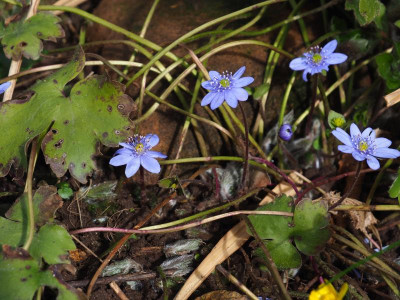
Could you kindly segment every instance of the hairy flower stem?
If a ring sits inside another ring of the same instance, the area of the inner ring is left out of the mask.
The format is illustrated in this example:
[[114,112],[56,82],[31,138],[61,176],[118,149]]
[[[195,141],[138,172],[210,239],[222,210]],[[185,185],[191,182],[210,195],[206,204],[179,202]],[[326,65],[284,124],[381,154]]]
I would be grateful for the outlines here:
[[[262,158],[255,157],[251,157],[252,159],[253,160],[266,164],[266,165],[279,173],[283,178],[285,180],[291,185],[296,194],[298,200],[299,199],[301,195],[297,188],[296,184],[280,169],[274,164],[271,162]],[[295,203],[295,204],[299,203],[297,199]]]
[[265,261],[269,270],[271,274],[278,286],[280,291],[281,291],[281,299],[291,299],[291,297],[288,292],[284,284],[277,268],[268,250],[265,245],[260,238],[252,224],[247,216],[244,216],[243,219],[245,222],[252,235],[256,240],[259,246],[260,246],[266,257]]
[[339,201],[338,201],[330,207],[329,206],[329,210],[332,210],[338,206],[350,195],[354,188],[359,177],[361,169],[362,163],[363,162],[358,162],[358,163],[354,179],[353,183],[349,190],[341,197]]
[[312,97],[310,109],[306,124],[306,129],[305,134],[306,136],[309,135],[311,129],[311,125],[312,117],[314,110],[317,97],[317,90],[318,86],[317,84],[319,75],[317,73],[317,75],[312,77]]
[[243,189],[247,188],[246,187],[247,175],[248,171],[249,151],[249,130],[247,122],[246,117],[244,110],[240,101],[238,103],[243,117],[243,121],[245,132],[244,131],[245,137],[245,145],[244,162],[243,173],[241,187]]
[[32,144],[29,162],[25,190],[28,196],[28,219],[29,227],[28,225],[29,230],[28,231],[27,238],[24,244],[23,249],[28,250],[32,242],[35,231],[34,211],[33,204],[32,186],[33,174],[35,164],[36,160],[37,150],[38,139],[36,137],[32,142]]
[[146,188],[145,184],[144,173],[144,169],[145,168],[141,167],[139,169],[140,180],[141,194],[141,201],[145,203],[146,202],[147,202]]

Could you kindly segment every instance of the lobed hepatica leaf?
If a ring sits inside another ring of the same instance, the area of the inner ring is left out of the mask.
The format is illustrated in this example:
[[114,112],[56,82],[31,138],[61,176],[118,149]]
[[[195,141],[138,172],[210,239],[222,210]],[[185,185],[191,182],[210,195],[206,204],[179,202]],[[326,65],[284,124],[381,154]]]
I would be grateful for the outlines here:
[[[6,212],[5,217],[0,217],[0,245],[6,244],[15,247],[21,246],[24,242],[26,238],[28,229],[28,225],[26,221],[28,217],[28,198],[26,193],[19,198],[17,200],[11,208]],[[36,226],[41,226],[52,220],[57,209],[61,207],[63,203],[60,196],[57,193],[56,187],[52,186],[41,186],[35,193],[33,197],[33,207],[35,223]]]
[[2,43],[5,55],[10,59],[17,60],[23,55],[27,58],[37,60],[39,58],[43,48],[42,40],[50,40],[55,41],[55,38],[59,38],[64,36],[64,32],[61,26],[58,24],[61,20],[57,17],[51,14],[45,13],[39,13],[34,16],[26,20],[21,20],[15,23],[11,23],[6,27],[0,27],[0,39],[2,39]]
[[[255,230],[264,243],[271,255],[271,256],[278,268],[283,269],[301,267],[301,259],[300,255],[293,245],[290,236],[292,232],[292,217],[269,215],[251,215],[249,218]],[[275,201],[260,207],[256,210],[270,211],[293,212],[293,198],[283,195],[275,199]],[[254,253],[255,255],[263,257],[266,259],[264,254],[261,248],[257,248]]]
[[88,178],[96,167],[94,159],[98,152],[99,143],[114,148],[128,136],[131,124],[129,114],[133,108],[133,101],[129,96],[125,95],[123,86],[102,76],[91,76],[75,84],[67,96],[65,89],[66,84],[77,76],[83,68],[85,60],[82,49],[78,48],[71,62],[44,80],[37,83],[31,88],[33,94],[29,100],[13,100],[0,103],[0,128],[4,129],[0,141],[0,176],[7,175],[12,165],[17,169],[21,168],[25,170],[27,165],[26,150],[30,141],[35,137],[41,134],[45,134],[41,147],[46,161],[57,176],[62,177],[68,169],[71,175],[81,183],[86,183]]
[[329,221],[326,202],[319,201],[314,203],[309,199],[305,199],[297,203],[294,214],[294,227],[291,235],[294,239],[297,249],[306,255],[313,256],[320,252],[330,237],[330,232],[328,227]]
[[[304,254],[309,255],[316,255],[322,248],[328,240],[330,236],[328,225],[328,215],[326,205],[322,202],[313,203],[311,200],[305,199],[299,202],[293,211],[293,199],[284,195],[276,198],[274,202],[270,203],[259,208],[256,210],[262,210],[288,212],[294,213],[293,217],[270,215],[251,215],[249,218],[257,233],[269,251],[271,256],[278,268],[282,269],[293,268],[301,267],[301,257],[298,250]],[[266,258],[261,248],[257,248],[253,254]],[[295,246],[293,245],[294,240]]]
[[39,287],[46,286],[58,289],[57,300],[71,300],[86,299],[83,294],[83,293],[73,288],[63,281],[58,266],[53,266],[47,270],[41,270],[38,261],[30,256],[28,252],[20,248],[14,249],[8,246],[4,246],[0,255],[0,299],[10,299],[31,300]]

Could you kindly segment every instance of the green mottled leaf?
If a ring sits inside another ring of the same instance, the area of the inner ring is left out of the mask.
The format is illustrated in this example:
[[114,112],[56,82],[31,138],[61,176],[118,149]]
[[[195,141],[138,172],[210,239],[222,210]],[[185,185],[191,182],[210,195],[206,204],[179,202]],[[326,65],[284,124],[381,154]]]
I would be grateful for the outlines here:
[[[60,197],[57,193],[56,187],[52,186],[41,186],[36,191],[33,196],[33,207],[35,223],[38,226],[44,225],[46,223],[50,220],[52,220],[57,209],[62,206],[63,203]],[[26,193],[19,197],[13,205],[7,212],[5,216],[11,220],[15,221],[24,222],[28,219],[28,197]]]
[[27,231],[25,225],[24,227],[22,223],[13,221],[2,217],[0,217],[0,245],[4,245],[5,244],[16,247],[22,245],[26,238]]
[[42,40],[50,40],[55,41],[55,38],[59,38],[64,36],[64,32],[60,25],[58,25],[60,19],[52,14],[42,13],[38,13],[38,14],[26,20],[21,20],[14,23],[10,23],[6,28],[0,28],[0,37],[4,52],[8,58],[15,60],[20,59],[22,54],[27,58],[36,60],[39,59],[43,47]]
[[[25,241],[28,230],[28,226],[27,222],[28,216],[28,208],[27,204],[28,198],[26,193],[19,198],[17,200],[11,208],[5,214],[6,218],[0,217],[0,244],[4,245],[5,244],[16,247],[21,246]],[[35,193],[33,197],[33,205],[35,224],[39,226],[44,224],[53,218],[56,210],[62,206],[62,201],[54,186],[41,186]]]
[[380,76],[384,79],[388,92],[390,92],[400,88],[400,54],[399,56],[400,48],[400,43],[396,43],[394,49],[391,53],[382,53],[376,57],[376,62],[378,66],[378,72]]
[[328,228],[329,221],[326,203],[321,201],[313,203],[310,199],[304,199],[297,204],[294,214],[294,224],[291,235],[294,239],[297,249],[306,255],[313,256],[320,252],[330,236],[330,232]]
[[353,10],[355,16],[360,25],[363,26],[367,25],[374,21],[378,23],[378,28],[380,24],[380,19],[385,10],[385,6],[378,0],[347,0],[345,3],[345,10]]
[[359,11],[360,13],[364,18],[367,24],[373,21],[379,14],[380,7],[379,2],[381,1],[375,0],[359,0]]
[[48,264],[56,264],[69,263],[68,256],[68,251],[76,249],[76,247],[71,237],[66,230],[62,227],[58,225],[52,224],[47,224],[42,226],[39,231],[35,236],[29,249],[30,254],[37,259],[43,258]]
[[3,251],[0,255],[0,299],[8,299],[31,300],[33,297],[37,289],[43,286],[47,286],[58,289],[57,300],[72,300],[83,299],[82,293],[73,288],[63,281],[62,277],[56,267],[51,270],[41,270],[39,266],[39,262],[31,257],[26,251],[20,248],[14,250],[7,246],[3,246]]
[[115,147],[128,136],[131,123],[128,116],[133,108],[133,101],[123,93],[124,88],[120,83],[109,81],[105,76],[91,76],[75,84],[68,95],[66,84],[77,76],[83,68],[85,60],[83,52],[79,47],[71,62],[44,80],[35,84],[30,90],[34,93],[29,100],[13,100],[0,103],[0,128],[8,128],[4,131],[0,140],[0,176],[7,175],[12,165],[17,168],[26,169],[26,148],[32,139],[42,133],[46,133],[41,146],[46,161],[57,176],[62,177],[68,169],[71,175],[81,183],[85,183],[96,167],[94,159],[98,152],[99,143]]

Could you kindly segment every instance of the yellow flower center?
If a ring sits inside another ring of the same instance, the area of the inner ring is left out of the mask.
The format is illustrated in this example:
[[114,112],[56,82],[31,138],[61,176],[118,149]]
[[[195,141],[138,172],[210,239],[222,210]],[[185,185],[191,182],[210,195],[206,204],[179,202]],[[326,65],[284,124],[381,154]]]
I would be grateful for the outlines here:
[[341,127],[345,124],[345,120],[342,118],[334,118],[332,121],[333,125],[336,127]]
[[321,62],[322,58],[322,57],[319,53],[315,53],[312,58],[314,63],[317,63]]
[[366,151],[368,149],[368,145],[367,142],[363,141],[360,141],[358,147],[360,151]]
[[144,149],[144,145],[142,143],[138,143],[135,147],[135,149],[137,153],[141,153]]
[[223,79],[218,83],[220,83],[222,87],[226,88],[230,86],[230,81],[227,79]]

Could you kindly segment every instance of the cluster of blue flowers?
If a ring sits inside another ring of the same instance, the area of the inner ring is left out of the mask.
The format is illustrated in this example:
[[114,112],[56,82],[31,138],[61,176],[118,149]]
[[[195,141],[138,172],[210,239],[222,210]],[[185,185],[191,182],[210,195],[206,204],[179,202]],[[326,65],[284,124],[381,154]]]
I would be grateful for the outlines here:
[[[400,151],[388,148],[391,144],[391,141],[385,138],[376,138],[375,133],[371,128],[367,128],[361,133],[356,124],[350,125],[350,135],[340,128],[337,128],[331,132],[336,138],[344,144],[337,147],[342,152],[351,154],[358,161],[362,161],[366,160],[369,167],[375,170],[381,167],[377,158],[395,158],[400,157]],[[226,71],[221,74],[216,71],[209,71],[210,80],[202,82],[202,86],[209,91],[201,102],[202,106],[210,105],[210,109],[214,110],[219,107],[225,102],[232,108],[237,108],[239,101],[246,101],[248,98],[248,92],[243,88],[254,81],[254,77],[242,77],[246,68],[243,66],[234,73]],[[155,158],[166,158],[166,156],[159,152],[149,150],[158,144],[159,140],[158,136],[154,134],[149,134],[145,136],[136,135],[130,138],[127,143],[119,143],[123,148],[116,152],[117,155],[110,160],[110,165],[117,166],[126,165],[125,173],[127,177],[133,176],[138,170],[140,166],[153,173],[160,173],[160,165]],[[315,46],[301,56],[292,60],[288,66],[293,70],[298,71],[303,70],[302,79],[307,82],[307,74],[314,75],[329,70],[329,66],[342,63],[347,60],[347,55],[340,53],[335,53],[337,46],[337,40],[332,40],[322,48]],[[285,141],[289,141],[293,134],[292,128],[290,124],[283,124],[280,129],[278,134],[281,139]],[[7,83],[0,85],[0,93],[8,88]]]

